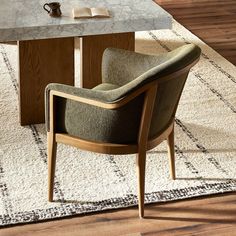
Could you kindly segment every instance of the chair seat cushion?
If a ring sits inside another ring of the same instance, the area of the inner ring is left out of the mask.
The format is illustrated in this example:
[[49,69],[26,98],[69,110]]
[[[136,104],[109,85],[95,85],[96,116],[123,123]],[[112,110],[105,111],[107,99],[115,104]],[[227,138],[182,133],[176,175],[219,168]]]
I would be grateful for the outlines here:
[[106,91],[112,90],[118,88],[119,88],[119,86],[115,84],[107,83],[103,83],[101,84],[100,84],[97,86],[93,88],[93,90],[97,90]]

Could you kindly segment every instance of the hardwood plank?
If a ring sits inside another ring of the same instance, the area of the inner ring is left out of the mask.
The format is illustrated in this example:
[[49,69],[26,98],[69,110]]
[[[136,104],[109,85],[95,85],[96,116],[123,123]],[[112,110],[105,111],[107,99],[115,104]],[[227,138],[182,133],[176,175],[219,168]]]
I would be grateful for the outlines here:
[[87,88],[91,88],[101,83],[101,65],[102,57],[103,53],[106,48],[111,47],[120,48],[134,51],[135,37],[134,33],[132,32],[130,33],[108,34],[102,35],[98,35],[82,37],[80,46],[81,60],[81,64],[80,68],[81,70],[80,74],[81,78],[81,87]]
[[181,235],[215,236],[222,235],[235,235],[236,229],[236,193],[230,194],[223,194],[201,198],[197,198],[189,200],[171,202],[167,203],[150,204],[145,206],[145,219],[139,219],[138,214],[137,207],[108,211],[102,213],[82,215],[77,217],[70,218],[62,220],[57,220],[34,224],[29,224],[7,228],[0,229],[0,236],[49,236],[70,236],[81,235],[85,236],[90,235],[109,235],[116,236],[133,234],[136,235],[150,235],[167,236],[172,235],[176,236]]
[[187,0],[154,0],[156,2],[171,14],[179,23],[183,25],[191,31],[228,60],[236,66],[236,1],[234,0]]
[[28,41],[22,41],[18,42],[19,56],[19,82],[20,92],[19,96],[20,110],[20,121],[21,125],[25,125],[35,123],[43,123],[45,119],[44,116],[44,90],[48,83],[55,82],[71,85],[74,85],[74,38],[61,38],[59,39],[36,40]]

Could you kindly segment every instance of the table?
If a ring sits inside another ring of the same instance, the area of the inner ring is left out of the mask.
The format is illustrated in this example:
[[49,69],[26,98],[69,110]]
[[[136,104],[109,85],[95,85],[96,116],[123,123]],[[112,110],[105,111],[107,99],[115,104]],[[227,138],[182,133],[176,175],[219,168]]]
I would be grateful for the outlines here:
[[[14,41],[18,41],[19,67],[19,98],[20,124],[25,125],[44,122],[44,90],[47,84],[53,82],[74,85],[74,37],[81,37],[80,45],[81,63],[80,67],[81,73],[81,86],[85,88],[92,88],[101,82],[101,62],[103,51],[108,47],[116,47],[130,50],[134,50],[135,37],[134,32],[139,31],[171,28],[172,18],[169,14],[151,0],[72,0],[60,1],[63,14],[61,18],[51,18],[42,7],[46,1],[40,0],[1,0],[0,9],[0,42]],[[89,19],[72,19],[71,14],[72,8],[77,6],[84,7],[106,7],[111,14],[111,18]]]

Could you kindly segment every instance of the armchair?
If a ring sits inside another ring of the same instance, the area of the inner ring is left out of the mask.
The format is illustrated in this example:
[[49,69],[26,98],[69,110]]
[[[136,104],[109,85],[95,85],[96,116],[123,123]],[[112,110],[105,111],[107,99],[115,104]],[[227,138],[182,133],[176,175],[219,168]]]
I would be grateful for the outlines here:
[[179,100],[190,69],[198,61],[201,52],[200,48],[192,44],[188,44],[170,52],[152,56],[119,49],[109,48],[104,51],[102,66],[102,83],[92,89],[78,88],[60,84],[49,84],[45,90],[46,112],[46,125],[48,137],[48,200],[53,202],[53,192],[56,158],[57,143],[62,143],[74,146],[89,151],[108,154],[137,154],[137,163],[139,211],[139,217],[144,217],[145,172],[146,152],[167,139],[172,179],[175,179],[174,148],[174,119]]

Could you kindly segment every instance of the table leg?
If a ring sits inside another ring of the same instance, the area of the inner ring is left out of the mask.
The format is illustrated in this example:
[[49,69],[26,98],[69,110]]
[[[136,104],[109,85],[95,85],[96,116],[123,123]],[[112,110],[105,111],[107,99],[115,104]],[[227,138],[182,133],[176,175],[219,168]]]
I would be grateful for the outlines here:
[[20,125],[25,125],[38,123],[42,123],[45,121],[44,112],[44,90],[48,83],[61,83],[70,85],[74,85],[74,38],[61,38],[57,39],[36,40],[24,41],[18,41],[19,59],[19,99],[20,121]]
[[106,48],[111,47],[120,48],[134,51],[135,39],[135,35],[133,31],[129,33],[121,33],[101,35],[89,36],[82,37],[80,43],[80,59],[81,63],[80,68],[81,87],[87,88],[91,88],[101,83],[101,65],[102,57],[103,53]]

